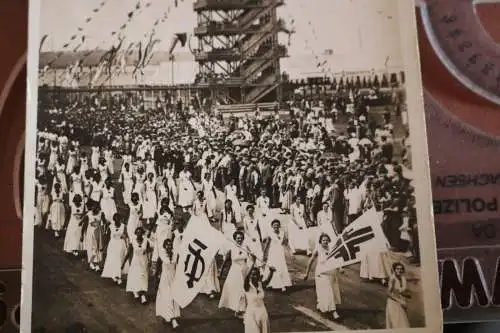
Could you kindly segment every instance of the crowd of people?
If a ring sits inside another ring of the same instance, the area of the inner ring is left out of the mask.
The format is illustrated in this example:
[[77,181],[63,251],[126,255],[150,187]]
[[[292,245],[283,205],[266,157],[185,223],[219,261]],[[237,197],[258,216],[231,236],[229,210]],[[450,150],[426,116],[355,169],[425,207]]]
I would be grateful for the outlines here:
[[[419,257],[414,192],[405,164],[408,158],[407,136],[397,137],[391,104],[380,119],[373,118],[354,91],[348,103],[353,112],[338,110],[334,102],[327,108],[323,102],[302,101],[290,103],[291,112],[285,116],[278,112],[266,116],[258,108],[252,116],[226,117],[214,110],[207,111],[188,103],[146,111],[131,103],[131,97],[105,102],[95,97],[70,102],[64,99],[53,99],[49,104],[40,102],[36,174],[36,205],[35,226],[49,230],[58,238],[64,237],[63,251],[76,257],[85,256],[90,269],[124,287],[141,303],[156,301],[156,314],[176,328],[182,313],[171,292],[182,235],[190,216],[203,215],[230,240],[210,266],[211,271],[202,292],[212,299],[219,299],[219,307],[229,309],[242,319],[246,333],[270,332],[269,318],[264,302],[264,289],[270,288],[286,293],[293,283],[287,264],[285,253],[311,256],[303,278],[308,279],[314,263],[326,260],[334,242],[343,229],[370,209],[376,209],[377,217],[373,222],[381,224],[387,239],[387,252],[399,252],[418,263]],[[389,262],[386,252],[373,252],[362,259],[360,276],[368,280],[378,280],[389,288],[386,312],[386,328],[411,327],[406,311],[410,299],[402,262]],[[340,316],[336,306],[341,303],[340,268],[326,274],[314,273],[318,310],[335,321]]]

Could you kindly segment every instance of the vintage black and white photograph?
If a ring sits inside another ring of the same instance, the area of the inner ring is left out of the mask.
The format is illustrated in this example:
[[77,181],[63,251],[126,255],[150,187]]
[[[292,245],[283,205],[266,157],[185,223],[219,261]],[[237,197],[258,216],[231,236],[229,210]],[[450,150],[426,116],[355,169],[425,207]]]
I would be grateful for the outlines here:
[[242,332],[246,333],[396,330],[415,328],[417,332],[434,332],[441,323],[427,165],[427,153],[418,61],[413,1],[384,0],[32,0],[31,17],[30,53],[35,60],[28,83],[37,99],[28,101],[27,174],[33,176],[25,189],[25,233],[25,246],[32,247],[32,259],[24,262],[33,279],[24,281],[24,296],[32,310],[22,320],[32,332]]

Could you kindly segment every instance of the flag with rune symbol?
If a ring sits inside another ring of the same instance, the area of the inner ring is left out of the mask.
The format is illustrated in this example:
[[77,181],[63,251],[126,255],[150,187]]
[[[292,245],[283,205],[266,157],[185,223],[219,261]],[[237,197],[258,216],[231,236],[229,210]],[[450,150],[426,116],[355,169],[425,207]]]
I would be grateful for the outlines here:
[[175,301],[183,308],[189,305],[200,291],[205,283],[215,256],[221,246],[227,242],[225,238],[221,232],[211,226],[206,216],[196,216],[192,215],[188,222],[185,230],[183,234],[183,239],[179,251],[179,257],[172,289]]

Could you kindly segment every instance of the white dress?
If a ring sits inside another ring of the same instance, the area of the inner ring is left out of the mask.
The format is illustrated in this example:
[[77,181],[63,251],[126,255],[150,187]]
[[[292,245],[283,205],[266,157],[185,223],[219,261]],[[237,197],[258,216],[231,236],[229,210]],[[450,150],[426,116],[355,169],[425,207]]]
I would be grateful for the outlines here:
[[67,192],[68,189],[67,184],[65,169],[65,166],[62,164],[56,163],[55,168],[56,174],[60,184],[61,184],[61,190],[65,192]]
[[147,160],[143,163],[145,163],[145,172],[147,176],[150,172],[151,173],[156,177],[155,161],[153,160]]
[[169,322],[173,319],[180,317],[180,308],[172,296],[173,295],[172,288],[175,277],[176,267],[176,258],[174,254],[171,259],[167,254],[165,250],[162,247],[159,252],[159,256],[162,261],[162,269],[156,300],[156,316],[159,316]]
[[80,160],[80,171],[82,175],[85,175],[85,172],[89,169],[89,165],[88,158],[86,157],[81,157]]
[[245,310],[246,306],[244,284],[244,274],[248,267],[247,260],[248,262],[248,255],[246,252],[235,245],[233,245],[230,251],[231,261],[231,265],[221,293],[219,304],[219,308],[227,308],[236,312],[241,312]]
[[292,251],[299,250],[307,251],[311,249],[314,239],[311,235],[310,231],[307,227],[304,217],[305,212],[305,208],[303,204],[298,205],[294,204],[291,207],[291,216],[292,220],[287,224],[289,240],[289,244]]
[[136,180],[135,185],[132,191],[132,193],[137,193],[139,196],[139,201],[142,202],[143,200],[143,194],[145,183],[145,178],[144,174],[141,174],[137,173],[136,176]]
[[164,176],[167,180],[167,184],[170,192],[173,199],[176,199],[178,195],[178,190],[175,181],[173,177],[174,171],[173,169],[165,169],[164,172]]
[[66,231],[63,249],[64,251],[69,253],[75,251],[80,251],[83,249],[81,240],[82,234],[82,227],[81,223],[85,212],[85,207],[82,203],[78,206],[71,202],[70,205],[71,212],[71,216]]
[[251,284],[249,290],[245,293],[247,306],[244,317],[244,333],[271,333],[269,317],[267,310],[265,306],[264,299],[265,294],[261,282],[259,282],[257,288]]
[[263,258],[263,251],[261,239],[262,239],[261,229],[258,221],[256,217],[251,218],[250,216],[245,216],[244,220],[244,226],[246,234],[245,241],[251,252],[258,259],[258,263],[262,262]]
[[203,191],[207,202],[207,206],[208,208],[211,212],[215,212],[217,207],[217,201],[216,197],[214,193],[214,186],[212,181],[203,180]]
[[120,223],[120,227],[116,227],[115,223],[111,223],[109,227],[110,231],[110,240],[107,247],[107,253],[101,277],[106,278],[121,278],[122,274],[122,264],[126,256],[127,252],[127,246],[124,238],[125,232],[125,225]]
[[102,198],[100,204],[103,212],[107,221],[109,222],[113,222],[113,216],[117,213],[117,209],[116,204],[114,199],[114,195],[115,191],[113,187],[107,188],[108,187],[103,187],[102,192]]
[[163,249],[163,242],[167,239],[172,239],[173,235],[173,218],[171,214],[165,211],[162,215],[158,211],[158,219],[156,223],[156,228],[154,240],[154,247],[153,252],[152,261],[157,261],[159,254],[160,250]]
[[68,159],[66,167],[66,173],[69,174],[73,173],[73,170],[76,164],[77,154],[76,150],[70,150],[68,153]]
[[109,177],[109,170],[107,165],[105,163],[104,165],[100,164],[99,163],[98,168],[101,177],[101,181],[105,182],[104,181]]
[[123,200],[126,204],[130,203],[131,195],[133,187],[133,175],[131,170],[130,168],[128,172],[124,169],[122,169],[122,173],[123,191]]
[[90,194],[90,199],[96,202],[100,202],[102,194],[102,190],[104,185],[102,181],[98,183],[94,181],[91,182],[92,186],[92,191]]
[[138,243],[136,237],[131,237],[132,241],[133,254],[128,274],[126,288],[126,292],[132,292],[136,293],[141,292],[147,292],[148,288],[149,273],[148,270],[148,252],[149,240],[145,238],[141,244]]
[[237,187],[234,185],[226,185],[225,189],[226,197],[227,200],[231,200],[232,204],[232,206],[235,216],[236,222],[239,223],[242,221],[242,211],[240,203],[237,196]]
[[268,214],[269,214],[269,207],[270,201],[268,197],[263,197],[261,196],[256,199],[256,204],[255,211],[256,215],[265,216]]
[[90,197],[92,186],[92,180],[84,177],[82,179],[83,184],[83,188],[84,194],[85,196]]
[[138,227],[142,226],[141,217],[142,219],[141,212],[141,205],[139,202],[136,206],[132,203],[130,203],[129,205],[128,203],[129,209],[129,216],[126,229],[127,231],[128,236],[131,238],[135,237],[135,231]]
[[291,286],[292,284],[285,257],[285,253],[283,244],[285,237],[283,230],[281,230],[277,233],[273,232],[269,234],[270,243],[269,247],[268,260],[268,266],[272,266],[276,269],[269,284],[269,287],[275,289],[280,289]]
[[48,170],[51,171],[52,171],[56,164],[58,159],[58,155],[59,149],[56,145],[55,147],[51,145],[50,148],[50,152],[48,164]]
[[49,212],[50,200],[48,193],[48,188],[46,184],[41,184],[38,182],[36,183],[37,189],[36,207],[35,220],[35,225],[38,226],[42,224],[43,222],[43,217]]
[[104,153],[104,157],[106,162],[105,165],[106,165],[108,169],[110,174],[114,174],[114,163],[113,152],[110,150],[105,150]]
[[177,204],[182,207],[187,207],[192,206],[193,202],[195,198],[195,190],[191,181],[191,175],[189,171],[186,172],[182,170],[179,174],[179,179],[178,200]]
[[94,146],[92,147],[91,148],[92,151],[91,156],[91,166],[93,169],[97,169],[98,167],[100,154],[100,150],[99,147]]
[[87,253],[87,258],[89,263],[92,262],[97,263],[102,260],[102,256],[103,242],[101,229],[102,227],[101,214],[100,212],[95,216],[92,211],[87,213],[88,219],[88,224],[86,232],[84,239],[84,249]]
[[333,219],[333,215],[331,210],[330,209],[326,212],[323,210],[319,211],[317,215],[318,234],[315,238],[316,245],[319,241],[319,237],[321,233],[324,233],[328,235],[332,241],[336,239],[337,238],[335,230],[332,223]]
[[[71,190],[73,193],[74,194],[78,194],[83,195],[83,182],[82,175],[80,174],[72,173],[70,177],[71,181]],[[72,200],[72,198],[70,198],[70,203]]]
[[366,279],[386,279],[388,276],[386,268],[384,264],[384,261],[386,257],[385,253],[378,250],[373,250],[368,252],[368,254],[361,259],[360,268],[360,277]]
[[407,302],[406,298],[403,294],[407,289],[407,282],[405,277],[401,277],[401,280],[399,280],[393,276],[389,281],[389,286],[391,286],[386,306],[386,329],[396,329],[409,328],[410,325],[407,313],[405,309]]
[[230,250],[230,245],[229,245],[233,240],[233,235],[236,230],[235,220],[234,216],[234,212],[225,210],[222,212],[221,219],[221,230],[228,242],[221,247],[220,251],[222,252],[226,252]]
[[325,249],[319,245],[317,248],[318,254],[315,277],[315,285],[317,300],[317,309],[321,312],[330,312],[336,310],[336,304],[341,303],[340,291],[337,270],[325,273],[319,273],[319,267],[327,261],[328,257],[329,249]]
[[145,189],[144,193],[143,210],[143,218],[146,219],[150,219],[154,217],[157,210],[157,201],[155,189],[156,185],[155,181],[152,181],[146,180],[144,184],[144,189]]
[[50,210],[48,218],[47,229],[51,229],[55,231],[60,231],[63,229],[65,222],[65,207],[63,201],[63,192],[55,193],[57,192],[53,191],[52,196],[52,203],[50,207]]

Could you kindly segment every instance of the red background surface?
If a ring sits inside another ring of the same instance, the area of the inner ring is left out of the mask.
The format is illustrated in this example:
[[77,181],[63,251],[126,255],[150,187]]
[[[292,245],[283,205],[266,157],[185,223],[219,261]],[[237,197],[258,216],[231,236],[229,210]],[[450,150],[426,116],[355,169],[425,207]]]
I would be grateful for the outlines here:
[[[17,268],[21,266],[21,255],[22,223],[17,216],[14,204],[13,195],[14,172],[13,167],[13,162],[19,140],[22,138],[25,122],[26,71],[23,69],[16,80],[0,116],[0,154],[1,158],[0,171],[0,268]],[[0,54],[0,90],[4,87],[5,83],[18,59],[23,55],[27,47],[27,21],[28,9],[27,0],[3,0],[0,9],[0,39],[2,47]]]

